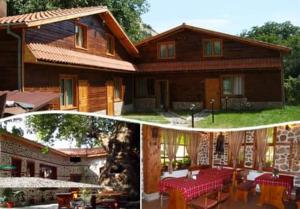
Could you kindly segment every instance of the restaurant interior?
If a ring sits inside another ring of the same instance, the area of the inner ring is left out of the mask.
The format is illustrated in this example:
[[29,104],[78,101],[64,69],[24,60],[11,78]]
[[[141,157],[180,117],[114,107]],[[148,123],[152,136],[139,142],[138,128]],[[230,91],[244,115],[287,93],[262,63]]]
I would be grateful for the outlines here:
[[259,128],[243,130],[217,131],[190,131],[144,125],[142,131],[143,139],[142,172],[143,209],[177,209],[222,208],[226,209],[241,208],[275,208],[282,209],[289,208],[300,209],[300,124],[282,124],[278,126],[270,126]]

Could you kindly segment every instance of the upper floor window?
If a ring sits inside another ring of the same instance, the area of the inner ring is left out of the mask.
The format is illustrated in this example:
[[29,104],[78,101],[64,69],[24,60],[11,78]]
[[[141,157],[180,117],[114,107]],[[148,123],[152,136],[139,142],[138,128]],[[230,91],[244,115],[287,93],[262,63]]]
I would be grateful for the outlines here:
[[223,51],[222,48],[222,42],[221,40],[213,39],[205,40],[203,41],[203,45],[204,57],[215,57],[222,56]]
[[115,41],[114,36],[113,36],[109,34],[107,34],[106,43],[106,50],[107,54],[112,55],[116,54],[115,53]]
[[75,92],[76,86],[75,77],[73,76],[61,76],[60,81],[60,87],[61,91],[60,100],[60,104],[62,109],[66,109],[75,107]]
[[173,41],[171,42],[163,42],[158,44],[158,58],[161,59],[175,59],[175,42]]
[[82,48],[87,48],[87,27],[84,25],[77,23],[75,25],[75,47]]
[[239,75],[233,75],[229,76],[224,76],[222,80],[222,92],[224,96],[239,96],[244,94],[244,83],[243,76]]

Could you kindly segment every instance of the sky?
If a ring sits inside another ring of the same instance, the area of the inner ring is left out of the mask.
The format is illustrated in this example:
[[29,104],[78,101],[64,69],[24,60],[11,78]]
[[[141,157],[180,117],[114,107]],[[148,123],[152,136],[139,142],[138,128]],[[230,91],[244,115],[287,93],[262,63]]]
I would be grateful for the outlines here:
[[184,22],[191,25],[236,35],[241,33],[244,29],[249,29],[254,26],[259,26],[268,21],[274,21],[278,22],[291,21],[292,24],[300,26],[300,0],[230,0],[160,0],[148,0],[150,7],[149,11],[141,17],[145,23],[149,24],[159,33],[181,24]]

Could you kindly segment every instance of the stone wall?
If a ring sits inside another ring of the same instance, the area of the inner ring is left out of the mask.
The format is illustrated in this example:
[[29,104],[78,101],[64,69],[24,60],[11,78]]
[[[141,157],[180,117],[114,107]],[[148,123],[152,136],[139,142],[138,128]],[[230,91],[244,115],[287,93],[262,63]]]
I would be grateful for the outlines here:
[[156,99],[154,98],[135,98],[134,101],[134,111],[141,112],[151,112],[151,111],[155,110],[156,106]]
[[175,110],[190,110],[192,104],[196,105],[195,106],[195,109],[198,110],[204,109],[203,108],[203,102],[180,102],[176,101],[178,102],[172,102],[172,108]]
[[201,139],[200,148],[198,155],[198,164],[201,165],[209,165],[209,133],[205,134],[203,134]]
[[255,132],[253,131],[246,131],[246,138],[245,142],[246,140],[245,152],[244,157],[245,155],[244,162],[244,166],[248,168],[253,168],[254,164],[253,160],[254,158],[254,152],[253,154],[254,149],[253,145],[249,145],[254,143],[254,136]]

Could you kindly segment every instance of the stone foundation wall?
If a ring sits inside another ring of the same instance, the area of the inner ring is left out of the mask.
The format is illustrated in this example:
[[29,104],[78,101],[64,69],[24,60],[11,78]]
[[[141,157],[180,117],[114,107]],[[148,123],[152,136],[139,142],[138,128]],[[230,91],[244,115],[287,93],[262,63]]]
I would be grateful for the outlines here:
[[[282,107],[282,102],[258,102],[248,101],[248,99],[246,98],[228,98],[227,103],[227,109],[229,110],[255,110],[271,108],[277,108]],[[226,108],[226,100],[225,98],[221,98],[221,105],[223,110],[225,110]]]
[[[253,168],[254,164],[253,160],[254,158],[254,152],[253,145],[247,145],[245,147],[245,153],[244,166],[248,168]],[[251,143],[253,144],[254,142],[254,136],[255,132],[253,131],[246,131],[246,145],[247,143]]]
[[199,109],[197,110],[203,109],[203,102],[172,102],[172,108],[175,110],[188,110],[190,109],[192,104],[196,105],[195,106],[195,109]]
[[200,144],[200,149],[198,155],[198,164],[201,165],[209,165],[209,135],[208,132],[205,136],[204,134]]

